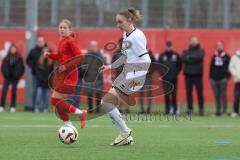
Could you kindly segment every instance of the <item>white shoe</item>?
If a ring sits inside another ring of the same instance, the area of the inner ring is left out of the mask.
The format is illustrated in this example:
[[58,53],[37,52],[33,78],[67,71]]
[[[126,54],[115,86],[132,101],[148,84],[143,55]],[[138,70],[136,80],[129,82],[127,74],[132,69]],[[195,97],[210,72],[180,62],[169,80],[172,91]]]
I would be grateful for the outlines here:
[[129,131],[125,133],[121,133],[115,140],[111,145],[116,146],[118,146],[126,144],[128,142],[127,139],[131,136],[132,132],[131,128]]
[[44,109],[43,112],[46,113],[48,112],[48,109]]
[[10,112],[13,112],[11,113],[16,112],[16,109],[12,107],[10,108]]
[[232,118],[234,118],[238,116],[239,115],[235,112],[234,111],[231,115]]
[[120,145],[133,145],[134,143],[134,141],[132,136],[130,136]]
[[2,107],[0,107],[0,112],[4,112],[6,110]]

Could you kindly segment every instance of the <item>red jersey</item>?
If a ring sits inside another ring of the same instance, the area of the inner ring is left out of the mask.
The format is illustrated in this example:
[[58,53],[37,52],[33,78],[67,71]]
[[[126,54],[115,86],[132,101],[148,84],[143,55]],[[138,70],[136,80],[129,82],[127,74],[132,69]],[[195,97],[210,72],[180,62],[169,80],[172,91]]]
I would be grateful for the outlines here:
[[[69,36],[62,39],[58,42],[58,47],[57,53],[53,54],[53,53],[48,55],[48,57],[59,62],[60,65],[64,65],[67,69],[68,70],[55,74],[55,75],[52,82],[55,90],[56,89],[59,91],[57,88],[61,88],[61,92],[63,92],[65,88],[69,88],[65,85],[75,86],[74,87],[77,85],[78,79],[78,66],[82,59],[81,52],[80,48],[73,37]],[[78,61],[74,61],[74,56],[79,58],[75,58]],[[65,78],[64,79],[64,80],[61,79]],[[64,83],[64,84],[61,83],[65,82]]]

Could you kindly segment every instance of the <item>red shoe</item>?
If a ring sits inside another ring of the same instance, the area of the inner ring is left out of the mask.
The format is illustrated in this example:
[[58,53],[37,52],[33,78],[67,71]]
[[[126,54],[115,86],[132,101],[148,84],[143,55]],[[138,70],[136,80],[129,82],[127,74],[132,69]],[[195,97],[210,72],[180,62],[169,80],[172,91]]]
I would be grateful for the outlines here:
[[85,127],[86,123],[87,110],[82,110],[82,114],[80,116],[80,120],[81,124],[80,127],[83,128]]

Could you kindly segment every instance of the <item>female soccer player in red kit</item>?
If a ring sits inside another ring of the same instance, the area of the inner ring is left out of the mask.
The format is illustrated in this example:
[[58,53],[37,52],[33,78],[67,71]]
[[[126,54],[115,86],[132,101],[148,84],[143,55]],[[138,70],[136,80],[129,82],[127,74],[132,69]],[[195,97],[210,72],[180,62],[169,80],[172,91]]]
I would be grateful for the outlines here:
[[[59,30],[60,40],[58,43],[57,50],[58,48],[57,53],[55,53],[45,52],[45,55],[50,58],[57,61],[59,64],[59,66],[55,72],[54,76],[52,80],[52,85],[53,91],[52,95],[51,100],[52,105],[55,106],[61,120],[62,119],[66,125],[68,125],[72,126],[72,124],[70,120],[69,119],[69,113],[71,113],[76,114],[79,118],[81,122],[81,128],[84,128],[86,123],[86,117],[87,111],[85,110],[81,110],[77,108],[67,101],[66,102],[66,98],[69,96],[69,88],[67,92],[63,91],[67,89],[66,85],[75,86],[77,85],[78,77],[78,72],[77,68],[79,63],[78,63],[74,63],[74,59],[78,58],[78,62],[82,61],[81,51],[78,45],[75,41],[73,32],[72,31],[72,25],[70,21],[66,19],[65,19],[60,22],[59,26]],[[74,88],[70,92],[74,93]],[[70,65],[71,69],[69,70],[68,68]],[[71,64],[67,64],[69,61]],[[62,82],[61,79],[65,79]]]

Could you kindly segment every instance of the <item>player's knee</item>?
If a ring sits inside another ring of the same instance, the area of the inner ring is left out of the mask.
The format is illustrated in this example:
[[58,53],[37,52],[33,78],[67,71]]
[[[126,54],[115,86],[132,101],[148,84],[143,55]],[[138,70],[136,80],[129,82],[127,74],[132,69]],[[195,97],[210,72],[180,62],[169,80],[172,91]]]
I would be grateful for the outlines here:
[[102,98],[102,102],[112,103],[113,105],[118,106],[119,105],[119,101],[118,97],[110,93],[108,93]]
[[109,112],[115,108],[116,108],[116,105],[113,104],[108,102],[102,101],[101,100],[101,105],[103,109],[105,112]]
[[108,95],[105,95],[101,101],[101,105],[103,109],[107,112],[109,112],[118,106],[119,106],[119,101],[117,97],[111,94],[106,94]]

